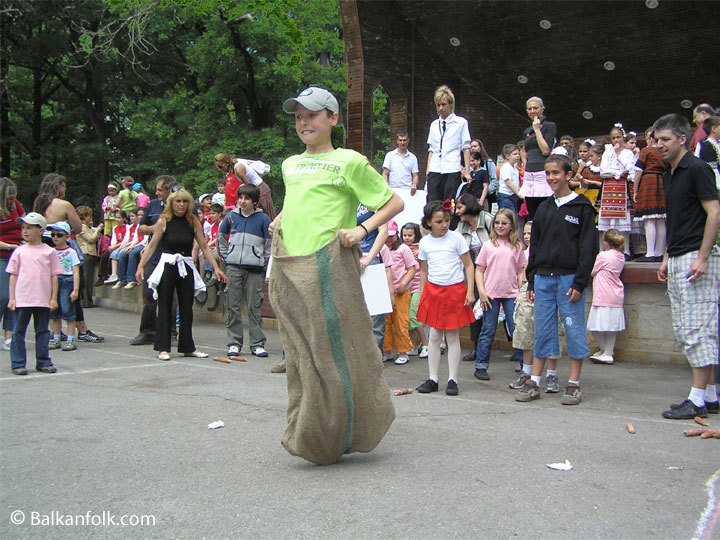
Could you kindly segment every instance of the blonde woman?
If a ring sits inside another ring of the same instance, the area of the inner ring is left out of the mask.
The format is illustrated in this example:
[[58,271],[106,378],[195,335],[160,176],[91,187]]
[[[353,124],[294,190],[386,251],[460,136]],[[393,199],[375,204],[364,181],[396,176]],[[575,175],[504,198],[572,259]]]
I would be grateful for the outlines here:
[[528,213],[527,220],[532,221],[539,205],[544,199],[554,193],[547,182],[544,167],[546,158],[550,155],[555,143],[557,128],[555,123],[547,121],[544,115],[545,106],[542,99],[534,95],[526,101],[526,113],[533,124],[524,131],[523,138],[527,155],[527,161],[524,172],[523,184],[519,191],[525,200]]
[[186,356],[206,358],[207,354],[196,350],[192,335],[192,325],[193,317],[192,308],[193,298],[196,293],[205,290],[205,286],[193,263],[192,256],[193,240],[197,242],[219,281],[226,282],[226,276],[219,268],[205,241],[202,226],[193,211],[193,198],[185,189],[180,188],[169,196],[164,212],[157,220],[152,238],[143,253],[136,274],[136,279],[139,283],[144,277],[144,265],[161,244],[162,255],[155,269],[148,279],[148,285],[158,302],[158,312],[154,346],[160,360],[169,360],[171,344],[170,337],[171,322],[175,316],[172,307],[173,293],[177,291],[180,320],[178,340],[178,351]]

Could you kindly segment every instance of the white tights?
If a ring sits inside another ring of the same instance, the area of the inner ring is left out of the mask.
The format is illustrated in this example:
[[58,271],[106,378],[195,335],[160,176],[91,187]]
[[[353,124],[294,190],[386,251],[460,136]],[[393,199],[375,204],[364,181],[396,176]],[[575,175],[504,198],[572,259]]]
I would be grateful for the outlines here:
[[593,331],[592,333],[594,338],[600,349],[603,353],[609,356],[613,356],[614,347],[616,339],[616,332],[605,332]]
[[644,225],[647,247],[646,257],[652,257],[661,256],[664,254],[666,238],[666,224],[664,219],[660,218],[644,219]]
[[459,329],[451,330],[440,330],[430,327],[428,365],[429,363],[429,378],[437,382],[439,381],[440,348],[444,331],[448,348],[447,352],[449,375],[448,380],[453,380],[457,382],[461,353],[459,334]]

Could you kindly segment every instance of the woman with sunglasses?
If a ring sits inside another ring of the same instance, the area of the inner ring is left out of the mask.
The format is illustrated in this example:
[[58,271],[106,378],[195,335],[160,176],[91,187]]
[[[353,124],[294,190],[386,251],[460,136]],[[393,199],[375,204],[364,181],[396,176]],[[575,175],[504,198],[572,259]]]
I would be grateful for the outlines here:
[[144,266],[160,244],[162,253],[155,269],[148,278],[147,283],[158,303],[158,312],[154,343],[154,349],[159,352],[158,356],[159,360],[170,360],[171,339],[170,330],[174,324],[175,312],[172,308],[173,293],[177,291],[180,320],[178,339],[178,352],[190,357],[205,358],[209,355],[197,350],[192,337],[192,324],[193,318],[192,307],[194,295],[205,290],[205,285],[192,260],[193,240],[197,242],[219,281],[226,282],[226,276],[219,268],[211,252],[207,246],[201,224],[193,211],[193,198],[184,188],[180,188],[170,194],[163,212],[155,224],[152,238],[143,253],[136,274],[136,281],[140,282],[144,277]]

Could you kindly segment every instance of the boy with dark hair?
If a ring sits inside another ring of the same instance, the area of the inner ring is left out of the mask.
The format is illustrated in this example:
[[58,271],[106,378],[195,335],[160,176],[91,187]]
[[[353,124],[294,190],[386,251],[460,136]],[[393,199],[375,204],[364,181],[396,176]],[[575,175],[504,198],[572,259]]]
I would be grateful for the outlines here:
[[587,198],[572,191],[568,185],[572,175],[571,161],[567,156],[554,154],[546,159],[545,170],[548,183],[553,191],[553,196],[542,202],[536,212],[532,225],[530,257],[526,271],[528,284],[527,289],[527,300],[535,305],[535,329],[533,365],[531,379],[526,381],[516,397],[517,401],[525,402],[540,398],[539,385],[547,357],[560,356],[558,334],[558,310],[564,324],[570,360],[570,377],[560,402],[565,405],[575,405],[580,403],[582,395],[579,382],[583,359],[589,355],[585,324],[585,300],[584,290],[588,283],[598,250],[595,210]]
[[267,357],[268,354],[264,347],[266,340],[262,327],[261,307],[263,300],[264,267],[269,258],[271,240],[268,228],[270,223],[270,218],[257,207],[260,195],[260,189],[252,184],[243,184],[237,190],[237,207],[226,215],[219,227],[217,236],[220,254],[226,265],[227,285],[227,301],[226,324],[228,340],[227,356],[238,356],[243,345],[242,302],[246,303],[248,313],[250,346],[252,354],[259,357]]

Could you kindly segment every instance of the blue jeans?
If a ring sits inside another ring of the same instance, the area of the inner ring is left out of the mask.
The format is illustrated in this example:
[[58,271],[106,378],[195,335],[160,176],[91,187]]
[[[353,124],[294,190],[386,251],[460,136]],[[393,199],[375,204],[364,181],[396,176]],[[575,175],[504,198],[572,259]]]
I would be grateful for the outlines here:
[[0,319],[2,319],[2,329],[8,331],[12,331],[14,326],[14,313],[6,308],[9,300],[9,281],[10,275],[5,271],[10,258],[0,258]]
[[136,281],[135,276],[139,261],[140,253],[145,246],[144,245],[140,245],[134,248],[128,253],[122,250],[118,257],[118,273],[119,281],[127,283]]
[[31,316],[33,317],[35,333],[36,368],[52,366],[53,364],[49,356],[49,351],[48,347],[50,338],[49,323],[49,319],[50,309],[41,307],[23,307],[15,309],[15,326],[10,350],[11,357],[12,369],[21,368],[25,368],[26,364],[26,348],[25,337],[28,324]]
[[546,358],[560,355],[558,332],[558,310],[564,324],[569,357],[580,360],[589,356],[589,352],[585,327],[585,295],[584,290],[578,302],[570,303],[567,293],[574,280],[574,275],[550,276],[535,275],[534,283],[535,301],[535,312],[534,316],[535,326],[534,355],[539,358]]
[[507,195],[508,194],[497,193],[498,208],[507,208],[511,210],[517,214],[517,204],[519,199],[515,194]]
[[57,296],[58,308],[50,312],[50,319],[57,319],[61,318],[66,321],[76,321],[76,312],[75,303],[70,300],[70,295],[73,289],[73,276],[59,275],[58,278],[58,291]]
[[[483,313],[483,318],[482,327],[478,338],[475,368],[488,370],[492,343],[494,339],[497,327],[500,308],[502,304],[506,316],[507,326],[511,340],[515,326],[513,318],[515,301],[515,298],[494,298],[491,302],[491,309]],[[521,355],[522,351],[515,349],[515,353]]]

